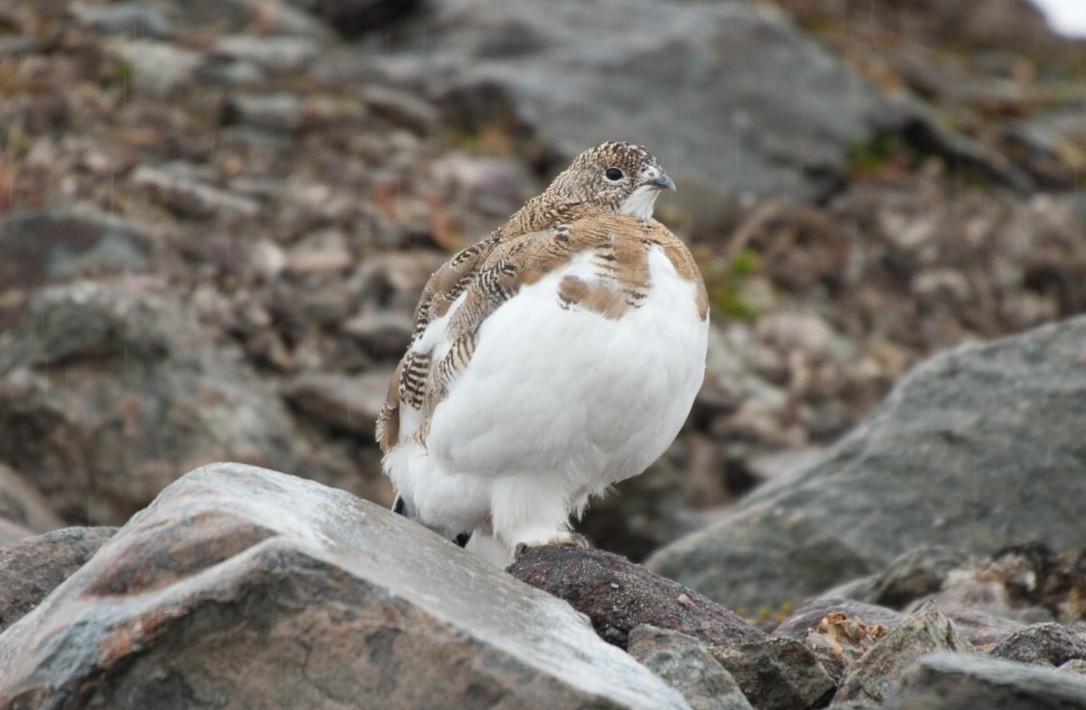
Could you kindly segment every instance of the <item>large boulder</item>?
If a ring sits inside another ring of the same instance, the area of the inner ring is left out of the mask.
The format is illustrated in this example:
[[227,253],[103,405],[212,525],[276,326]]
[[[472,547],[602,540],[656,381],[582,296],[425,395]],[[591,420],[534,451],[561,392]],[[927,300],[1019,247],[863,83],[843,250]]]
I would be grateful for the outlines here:
[[442,104],[448,119],[468,132],[526,127],[560,163],[588,146],[608,139],[640,142],[656,152],[681,188],[678,198],[695,200],[707,211],[728,205],[721,193],[790,193],[808,196],[823,194],[846,175],[848,149],[866,141],[896,113],[877,91],[798,30],[784,15],[767,6],[741,2],[692,3],[649,0],[554,1],[442,0],[407,32],[383,65],[398,77],[413,77]]
[[0,456],[44,494],[53,510],[70,520],[87,520],[104,524],[120,524],[186,471],[219,458],[292,467],[306,453],[305,445],[279,396],[233,357],[214,347],[184,304],[150,279],[134,279],[116,283],[83,281],[43,288],[30,300],[18,326],[0,334]]
[[[575,608],[588,616],[600,637],[620,647],[628,648],[633,632],[647,624],[662,630],[677,632],[710,645],[711,653],[737,684],[752,705],[767,710],[777,710],[821,707],[834,689],[834,682],[813,653],[804,645],[790,638],[770,638],[728,610],[687,588],[652,573],[618,555],[600,550],[550,546],[528,549],[507,569],[513,576],[569,602]],[[700,663],[695,654],[686,660],[696,666]]]
[[847,579],[883,569],[895,556],[919,545],[943,544],[974,554],[990,554],[1010,543],[1033,539],[1063,550],[1081,545],[1082,517],[1080,501],[1086,500],[1086,444],[1081,433],[1086,430],[1086,318],[1077,318],[983,345],[968,345],[937,355],[914,369],[865,423],[834,447],[824,459],[755,491],[715,525],[675,542],[649,559],[648,567],[729,606],[755,608],[802,600]]
[[0,706],[76,707],[478,707],[483,706],[684,708],[684,698],[623,652],[599,639],[585,619],[563,602],[526,585],[406,519],[342,491],[280,473],[237,464],[216,464],[194,471],[166,489],[149,507],[132,518],[91,560],[0,637]]

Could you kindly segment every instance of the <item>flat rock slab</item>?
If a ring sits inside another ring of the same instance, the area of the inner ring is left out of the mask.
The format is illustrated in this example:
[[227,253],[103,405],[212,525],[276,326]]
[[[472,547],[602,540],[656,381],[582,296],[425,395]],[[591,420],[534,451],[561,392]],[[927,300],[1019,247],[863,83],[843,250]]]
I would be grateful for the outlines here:
[[1086,499],[1086,476],[1081,475],[1086,449],[1082,434],[1086,429],[1086,318],[1079,317],[982,345],[963,346],[934,356],[911,371],[866,422],[838,443],[824,459],[771,486],[756,490],[714,525],[665,547],[645,563],[650,569],[689,586],[725,605],[750,608],[800,602],[848,579],[881,570],[898,555],[920,545],[948,545],[974,555],[988,555],[1016,540],[1038,540],[1055,549],[1076,549],[1082,542],[1082,501]]
[[1074,674],[997,659],[978,656],[942,652],[923,656],[908,670],[882,707],[886,710],[927,710],[934,707],[943,710],[974,710],[980,708],[1013,708],[1017,710],[1086,710],[1086,679]]
[[238,464],[214,464],[194,471],[173,484],[28,615],[0,635],[0,705],[43,708],[204,706],[289,708],[424,707],[589,707],[687,708],[682,696],[623,652],[601,641],[582,617],[563,602],[518,581],[407,520],[349,494],[292,476]]

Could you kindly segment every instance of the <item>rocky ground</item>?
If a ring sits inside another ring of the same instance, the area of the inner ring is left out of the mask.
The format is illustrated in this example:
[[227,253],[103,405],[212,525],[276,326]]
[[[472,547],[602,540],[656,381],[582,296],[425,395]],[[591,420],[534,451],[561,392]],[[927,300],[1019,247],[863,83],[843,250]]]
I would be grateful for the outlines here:
[[[962,708],[1000,698],[997,679],[1017,676],[1037,707],[1085,707],[1082,673],[1086,456],[1082,447],[1086,292],[1086,46],[1053,36],[1025,0],[850,2],[502,2],[483,0],[136,0],[114,3],[37,0],[0,7],[0,546],[0,641],[0,667],[18,668],[0,698],[33,706],[150,702],[144,671],[166,673],[181,704],[259,704],[277,693],[232,685],[245,669],[225,640],[222,658],[193,656],[191,642],[227,616],[270,649],[257,661],[313,681],[296,703],[352,706],[360,696],[424,706],[443,675],[405,687],[396,670],[453,638],[467,703],[494,706],[550,696],[558,707],[600,697],[619,705],[682,706],[683,699],[601,642],[582,677],[559,670],[594,637],[541,594],[514,614],[535,619],[528,631],[506,619],[478,620],[427,591],[426,575],[468,564],[429,538],[419,540],[420,571],[399,575],[324,550],[331,540],[380,546],[379,566],[400,564],[390,532],[372,539],[339,529],[316,542],[303,532],[346,510],[399,531],[376,510],[317,488],[298,489],[334,508],[293,518],[275,496],[257,513],[157,508],[194,525],[189,542],[156,538],[134,514],[191,469],[222,459],[266,466],[388,505],[372,426],[424,280],[451,252],[489,232],[581,148],[611,138],[646,143],[680,186],[656,211],[694,249],[715,306],[706,382],[683,434],[661,462],[589,512],[581,528],[595,542],[686,586],[682,591],[602,553],[547,552],[510,570],[588,614],[602,639],[630,652],[699,707],[927,707],[934,693],[962,693]],[[636,591],[622,603],[684,598],[700,610],[693,618],[644,602],[647,613],[616,623],[576,599],[606,601],[612,584]],[[97,625],[71,678],[47,675],[49,651],[81,613]],[[495,571],[455,583],[495,608],[525,589]],[[758,686],[749,668],[777,668],[780,692]],[[142,571],[132,565],[155,551],[176,562]],[[280,597],[308,612],[290,615],[259,603]],[[550,639],[540,651],[516,643],[517,634]],[[337,678],[336,665],[349,664],[359,681]],[[206,484],[181,481],[177,501]],[[259,490],[266,474],[236,470]],[[343,640],[345,618],[363,640]],[[298,636],[297,649],[268,642]],[[139,589],[159,590],[137,606]]]

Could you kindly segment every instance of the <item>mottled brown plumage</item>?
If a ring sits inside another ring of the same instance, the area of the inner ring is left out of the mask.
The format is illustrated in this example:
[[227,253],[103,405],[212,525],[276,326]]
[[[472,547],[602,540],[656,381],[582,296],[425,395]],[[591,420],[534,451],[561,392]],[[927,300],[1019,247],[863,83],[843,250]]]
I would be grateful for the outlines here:
[[[522,277],[529,283],[589,245],[601,241],[600,227],[591,227],[594,217],[617,214],[623,203],[639,185],[637,177],[649,169],[664,175],[655,158],[641,146],[611,141],[579,154],[567,169],[558,175],[544,192],[526,202],[511,218],[486,238],[460,251],[429,278],[415,312],[415,338],[419,339],[432,319],[445,316],[452,304],[474,284],[476,293],[470,296],[472,316],[457,317],[460,322],[471,320],[475,328],[461,327],[457,336],[456,359],[439,366],[434,384],[443,392],[449,379],[469,359],[473,344],[463,333],[477,328],[482,319],[519,288],[517,280]],[[431,356],[408,350],[396,371],[377,423],[376,439],[385,452],[399,439],[399,404],[430,410],[440,399],[426,393],[426,382],[431,370]],[[700,274],[684,245],[665,228],[654,222],[660,228],[655,236],[667,249],[674,264],[683,263],[683,275],[698,282],[703,292]],[[571,298],[570,304],[586,300],[603,308],[612,295],[597,288],[583,289],[571,283],[562,296]],[[589,225],[579,229],[577,242],[571,241],[568,226],[582,219]],[[615,167],[623,172],[623,182],[608,181],[606,171]],[[505,248],[508,242],[518,242],[527,235],[526,244]],[[490,293],[499,281],[507,291]],[[623,270],[628,279],[634,276]]]
[[[707,322],[707,295],[696,265],[687,248],[664,226],[650,217],[658,190],[675,187],[650,154],[641,147],[623,143],[607,143],[580,154],[541,195],[529,201],[505,223],[486,238],[455,255],[429,279],[417,308],[415,336],[394,376],[377,423],[376,437],[386,455],[386,471],[400,487],[416,476],[407,469],[422,466],[423,476],[440,475],[431,485],[448,486],[447,474],[425,474],[432,464],[409,464],[403,456],[425,456],[435,413],[473,361],[485,322],[519,294],[555,274],[550,304],[540,315],[551,327],[566,319],[562,311],[591,313],[605,321],[619,322],[644,306],[654,293],[654,273],[670,282],[660,295],[671,305],[680,285],[690,315],[682,315],[682,322]],[[440,510],[431,519],[410,500],[398,502],[399,509],[454,537],[471,532],[478,521],[467,504],[447,521]],[[562,503],[565,514],[601,486],[586,471],[587,481],[577,485],[574,497],[582,500]],[[510,546],[517,542],[518,533],[500,530],[507,516],[495,507],[490,511],[498,536]],[[701,370],[682,365],[684,397],[692,397],[691,382],[700,382]],[[476,378],[494,367],[505,370],[501,360],[494,361],[495,338],[503,337],[492,328],[486,336],[492,358]],[[458,433],[449,440],[449,411],[444,410],[443,450],[457,443]],[[500,380],[517,390],[516,362]],[[567,335],[541,343],[549,352],[564,347]],[[704,334],[690,333],[696,348],[704,348]],[[677,426],[672,412],[667,426]],[[682,326],[699,332],[704,326]],[[474,490],[467,498],[477,498],[480,491]]]

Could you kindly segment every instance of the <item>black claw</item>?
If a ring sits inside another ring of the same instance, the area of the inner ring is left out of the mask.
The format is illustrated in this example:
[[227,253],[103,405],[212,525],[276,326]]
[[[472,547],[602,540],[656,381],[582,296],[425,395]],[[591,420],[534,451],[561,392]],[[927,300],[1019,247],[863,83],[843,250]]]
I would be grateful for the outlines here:
[[466,547],[472,536],[472,533],[461,533],[454,538],[454,542],[460,547],[462,548]]
[[406,515],[406,505],[404,500],[401,496],[397,495],[394,502],[392,509],[393,512],[400,515]]

